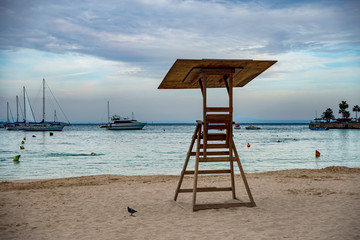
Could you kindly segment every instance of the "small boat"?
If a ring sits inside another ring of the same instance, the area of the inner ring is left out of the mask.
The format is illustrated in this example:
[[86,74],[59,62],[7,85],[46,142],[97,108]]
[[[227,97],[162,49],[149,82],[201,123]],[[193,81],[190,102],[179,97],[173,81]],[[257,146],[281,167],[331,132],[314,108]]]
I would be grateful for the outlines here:
[[235,124],[234,129],[241,129],[240,124]]
[[141,130],[146,124],[147,123],[138,122],[137,120],[126,118],[121,118],[120,116],[116,115],[115,115],[111,117],[111,122],[107,124],[106,125],[106,129],[111,130]]
[[328,130],[328,128],[322,127],[314,127],[310,128],[310,130]]
[[145,123],[139,122],[136,120],[134,120],[133,113],[132,114],[132,119],[126,118],[122,118],[118,115],[113,115],[110,120],[109,115],[110,111],[109,110],[109,101],[107,102],[108,110],[108,119],[109,119],[108,123],[98,126],[101,128],[105,128],[108,130],[141,130],[147,124]]
[[249,130],[257,130],[262,129],[260,127],[253,125],[249,125],[251,126],[247,126],[246,129]]

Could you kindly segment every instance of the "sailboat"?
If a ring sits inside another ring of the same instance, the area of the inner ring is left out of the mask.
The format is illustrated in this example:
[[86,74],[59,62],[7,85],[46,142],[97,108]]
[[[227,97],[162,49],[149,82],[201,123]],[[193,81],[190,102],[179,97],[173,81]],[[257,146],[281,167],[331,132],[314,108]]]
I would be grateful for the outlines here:
[[[26,121],[24,116],[22,122],[19,121],[19,107],[18,96],[16,96],[16,121],[11,123],[10,124],[9,115],[9,109],[11,114],[11,110],[9,106],[9,103],[7,103],[7,123],[5,125],[5,129],[8,130],[22,130],[22,127],[25,125]],[[25,86],[24,88],[24,95],[25,93]],[[24,110],[25,112],[25,107]],[[20,106],[21,108],[21,105]]]
[[42,121],[40,122],[29,123],[22,127],[22,130],[27,131],[62,131],[65,125],[58,122],[50,123],[52,122],[45,122],[45,79],[43,79],[43,102],[42,117]]
[[9,102],[7,102],[7,122],[5,123],[4,124],[5,129],[8,130],[18,130],[18,126],[17,126],[16,122],[10,122],[9,113],[9,111],[12,117],[12,115],[11,110],[9,106]]

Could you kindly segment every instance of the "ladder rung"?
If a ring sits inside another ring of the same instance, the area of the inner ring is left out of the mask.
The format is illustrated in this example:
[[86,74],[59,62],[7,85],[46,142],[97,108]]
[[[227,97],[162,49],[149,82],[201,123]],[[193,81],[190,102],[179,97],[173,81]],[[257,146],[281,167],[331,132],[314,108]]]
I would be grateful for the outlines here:
[[230,112],[231,109],[226,107],[208,107],[204,109],[206,110],[204,111],[209,112]]
[[194,205],[193,210],[195,211],[199,210],[212,209],[224,208],[237,207],[254,207],[256,206],[255,202],[238,202],[234,203],[230,203],[214,204],[198,204]]
[[229,127],[229,125],[227,124],[223,125],[225,124],[219,125],[209,125],[208,123],[207,129],[228,129]]
[[231,115],[229,114],[208,114],[207,116],[206,114],[206,119],[209,120],[232,120]]
[[206,116],[206,122],[209,123],[230,123],[232,122],[232,118],[231,115],[227,114],[211,114]]
[[[218,170],[200,170],[199,169],[198,174],[218,174],[231,173],[231,170],[225,169],[222,169]],[[193,170],[187,170],[189,171],[185,171],[184,174],[189,175],[191,175],[195,173],[195,171]]]
[[[224,191],[232,191],[232,188],[230,187],[220,187],[222,188],[214,187],[199,187],[198,189],[197,187],[197,192],[207,192]],[[193,189],[179,189],[179,193],[184,193],[193,192]]]
[[[207,152],[207,155],[229,155],[229,151],[219,151],[217,152]],[[192,156],[196,156],[196,152],[191,152],[190,155]],[[203,152],[199,152],[200,156],[204,155],[203,154]]]
[[210,141],[222,141],[226,140],[226,137],[227,135],[223,133],[208,133],[207,136],[207,140]]
[[[229,145],[227,144],[208,144],[206,145],[207,149],[222,148],[229,148]],[[200,148],[203,148],[203,144],[200,144]]]
[[[226,162],[230,161],[230,158],[228,157],[208,157],[205,159],[202,157],[200,157],[199,160],[199,162]],[[232,161],[236,161],[236,158],[233,157]]]

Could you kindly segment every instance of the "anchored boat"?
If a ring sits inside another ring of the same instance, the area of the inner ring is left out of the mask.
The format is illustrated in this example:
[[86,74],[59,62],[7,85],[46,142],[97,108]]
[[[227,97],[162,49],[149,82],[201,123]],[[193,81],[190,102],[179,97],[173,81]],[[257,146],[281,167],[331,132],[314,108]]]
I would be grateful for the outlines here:
[[[54,118],[54,122],[46,122],[45,119],[45,79],[43,79],[43,103],[42,120],[41,122],[37,122],[29,123],[22,127],[21,129],[25,131],[62,131],[65,125],[70,125],[66,123],[56,122]],[[56,117],[56,113],[55,111],[55,115]]]
[[120,116],[116,115],[115,115],[111,117],[111,122],[107,124],[106,125],[106,129],[111,130],[141,130],[146,124],[147,123],[138,122],[137,120],[126,118],[121,118]]
[[107,102],[108,112],[108,123],[105,124],[100,126],[100,128],[105,128],[109,130],[141,130],[146,124],[147,123],[138,122],[138,121],[134,119],[133,114],[132,115],[132,119],[126,118],[122,118],[118,115],[113,115],[110,120],[109,113],[109,101]]
[[251,126],[244,127],[248,130],[259,130],[260,128],[260,127],[253,125],[249,125]]

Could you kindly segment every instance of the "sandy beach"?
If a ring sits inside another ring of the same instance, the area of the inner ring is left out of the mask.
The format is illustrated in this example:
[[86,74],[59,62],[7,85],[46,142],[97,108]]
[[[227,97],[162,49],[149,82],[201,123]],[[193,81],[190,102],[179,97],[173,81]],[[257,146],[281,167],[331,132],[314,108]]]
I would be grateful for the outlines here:
[[[179,176],[128,176],[106,175],[59,179],[41,180],[3,181],[0,184],[0,239],[360,239],[360,168],[328,167],[320,170],[290,170],[262,173],[247,174],[248,181],[257,206],[253,208],[243,207],[192,212],[191,193],[180,193],[177,202],[172,201]],[[199,202],[215,202],[231,200],[231,192],[198,193]],[[230,185],[229,176],[221,175],[219,176],[205,176],[200,179],[204,186],[226,186]],[[236,176],[237,197],[241,200],[249,201],[240,176]],[[138,210],[133,218],[127,211],[128,206]],[[183,184],[191,186],[192,178],[188,176]]]

